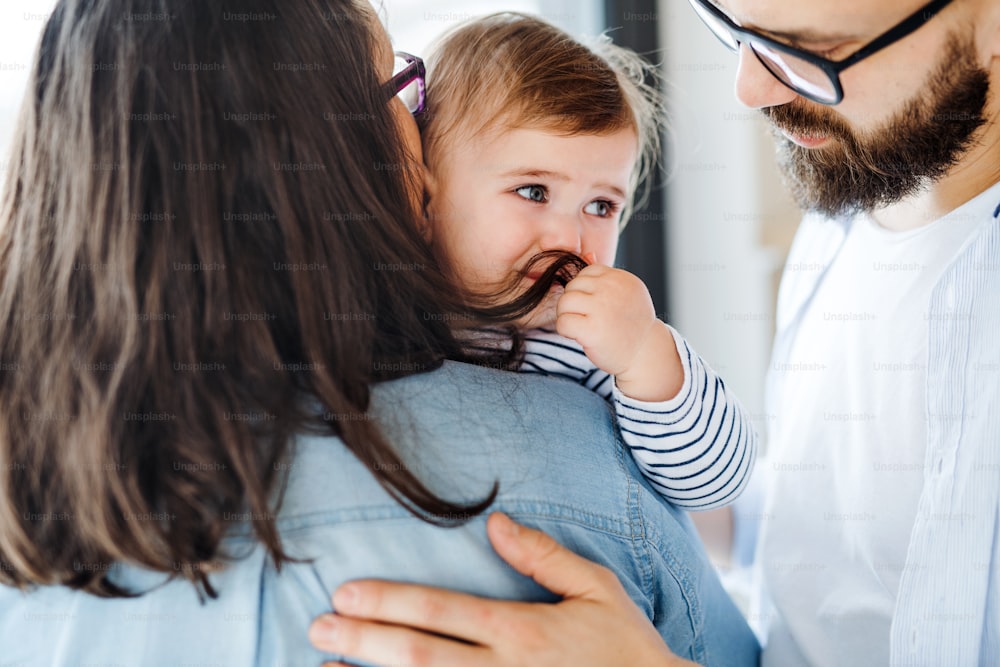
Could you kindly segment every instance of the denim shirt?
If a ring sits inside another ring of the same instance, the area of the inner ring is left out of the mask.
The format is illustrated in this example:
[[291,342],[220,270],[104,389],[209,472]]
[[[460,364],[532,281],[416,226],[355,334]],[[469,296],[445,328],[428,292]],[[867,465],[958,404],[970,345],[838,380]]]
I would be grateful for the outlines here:
[[[102,599],[61,587],[40,587],[28,593],[0,586],[0,665],[5,667],[69,665],[306,666],[337,658],[312,649],[306,631],[313,617],[331,610],[330,593],[346,579],[376,577],[439,585],[485,596],[547,601],[553,596],[500,561],[485,536],[485,516],[476,517],[459,528],[440,528],[416,519],[390,497],[335,437],[298,437],[287,463],[290,480],[276,520],[287,552],[308,562],[285,563],[279,571],[248,531],[252,516],[226,539],[226,548],[240,557],[209,577],[220,596],[201,603],[191,583],[123,565],[110,573],[115,581],[147,593],[134,599]],[[643,479],[621,441],[606,402],[588,390],[559,379],[514,374],[448,362],[439,370],[378,385],[373,392],[373,413],[410,468],[426,484],[451,501],[481,499],[498,480],[500,492],[494,508],[545,531],[576,552],[614,569],[631,597],[677,654],[708,666],[756,666],[758,655],[756,640],[716,578],[684,513],[663,502]]]

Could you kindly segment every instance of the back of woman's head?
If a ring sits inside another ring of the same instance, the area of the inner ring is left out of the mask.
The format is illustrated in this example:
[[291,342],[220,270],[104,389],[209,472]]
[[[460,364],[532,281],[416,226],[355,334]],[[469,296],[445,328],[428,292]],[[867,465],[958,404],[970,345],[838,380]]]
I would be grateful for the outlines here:
[[442,318],[425,315],[457,308],[413,225],[412,174],[378,73],[374,18],[365,0],[61,0],[46,27],[16,135],[0,222],[0,581],[16,584],[60,583],[107,595],[123,594],[105,576],[112,561],[124,560],[188,577],[212,592],[200,564],[215,559],[230,516],[252,511],[255,531],[280,564],[283,556],[272,516],[290,435],[309,428],[339,435],[396,498],[419,514],[455,513],[456,508],[428,491],[398,461],[371,421],[357,418],[368,406],[368,384],[385,376],[379,369],[426,369],[457,352]]

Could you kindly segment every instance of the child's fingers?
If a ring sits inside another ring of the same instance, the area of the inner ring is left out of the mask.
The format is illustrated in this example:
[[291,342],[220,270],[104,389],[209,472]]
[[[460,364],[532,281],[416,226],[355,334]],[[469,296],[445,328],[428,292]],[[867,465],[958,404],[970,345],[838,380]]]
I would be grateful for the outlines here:
[[599,291],[599,284],[592,279],[579,280],[578,278],[569,282],[563,289],[563,295],[572,293],[594,295]]
[[557,316],[556,323],[556,329],[558,334],[566,338],[573,340],[577,340],[586,333],[587,325],[587,317],[583,314],[569,312],[571,313],[561,313]]
[[566,314],[586,315],[591,313],[592,307],[593,295],[582,291],[572,291],[568,290],[560,297],[556,307],[557,317]]
[[582,269],[577,273],[577,277],[584,276],[597,276],[602,275],[614,270],[612,267],[598,264],[590,264]]
[[581,272],[566,284],[566,290],[573,290],[591,293],[595,293],[601,289],[601,285],[607,280],[607,273],[595,272],[589,272],[590,268],[604,269],[607,267],[588,267]]
[[[642,298],[643,294],[648,300],[648,289],[642,281],[633,275],[621,270],[594,265],[586,268],[567,284],[567,290],[572,289],[597,295],[598,294],[614,301],[619,301],[623,299]],[[591,268],[596,270],[591,272]]]
[[570,285],[581,285],[593,279],[602,277],[607,274],[610,268],[600,265],[590,265],[583,268],[567,283],[567,287]]

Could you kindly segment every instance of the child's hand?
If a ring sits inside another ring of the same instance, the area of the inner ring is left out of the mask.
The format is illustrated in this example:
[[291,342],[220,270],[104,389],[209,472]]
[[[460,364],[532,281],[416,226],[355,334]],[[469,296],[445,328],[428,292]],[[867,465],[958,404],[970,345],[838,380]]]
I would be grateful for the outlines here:
[[576,341],[582,345],[589,359],[597,366],[609,374],[617,375],[629,369],[639,349],[657,319],[648,289],[638,277],[623,270],[595,264],[591,264],[580,271],[576,277],[568,283],[558,302],[556,327],[559,334]]
[[590,360],[600,369],[616,377],[616,383],[622,392],[635,399],[649,401],[668,400],[676,395],[683,383],[683,372],[671,332],[657,317],[647,288],[639,278],[626,271],[592,263],[570,281],[558,301],[556,327],[558,333],[579,343]]

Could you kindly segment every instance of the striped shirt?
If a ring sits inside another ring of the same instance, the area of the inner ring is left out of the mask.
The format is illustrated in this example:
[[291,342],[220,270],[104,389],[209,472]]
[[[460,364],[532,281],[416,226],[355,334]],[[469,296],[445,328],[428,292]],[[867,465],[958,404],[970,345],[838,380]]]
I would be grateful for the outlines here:
[[746,485],[756,453],[757,436],[743,407],[726,388],[722,379],[701,359],[675,330],[671,328],[684,371],[684,383],[676,398],[661,402],[649,402],[632,399],[619,391],[612,376],[596,367],[578,344],[549,330],[533,329],[525,332],[525,357],[519,371],[567,378],[595,392],[614,406],[621,434],[639,466],[653,486],[669,501],[688,510],[705,510],[721,507],[733,501]]

